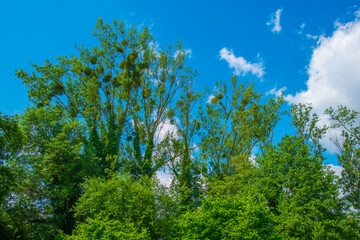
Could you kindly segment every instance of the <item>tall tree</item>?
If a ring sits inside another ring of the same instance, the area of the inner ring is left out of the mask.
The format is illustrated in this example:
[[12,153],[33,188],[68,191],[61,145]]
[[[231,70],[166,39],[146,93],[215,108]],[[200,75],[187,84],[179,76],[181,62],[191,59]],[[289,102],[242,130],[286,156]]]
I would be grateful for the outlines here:
[[312,151],[310,147],[304,142],[303,138],[297,136],[291,137],[286,135],[276,147],[268,147],[266,151],[256,158],[256,162],[258,166],[257,183],[261,193],[267,198],[269,207],[276,216],[277,226],[277,230],[283,238],[306,239],[314,239],[343,238],[350,233],[345,231],[340,226],[342,221],[346,221],[346,207],[339,198],[338,186],[335,181],[335,177],[333,173],[326,168],[322,163],[322,158]]
[[200,138],[199,146],[201,150],[200,157],[203,162],[203,174],[220,179],[227,175],[231,175],[237,172],[235,166],[239,162],[248,162],[253,149],[257,145],[262,149],[271,142],[273,129],[280,118],[281,113],[280,108],[283,103],[283,99],[279,98],[276,100],[270,97],[269,101],[262,104],[260,101],[261,95],[255,91],[252,84],[248,85],[240,82],[236,77],[232,77],[231,86],[229,91],[225,83],[218,82],[211,97],[204,107],[200,106],[199,113],[200,131],[198,135]]
[[156,53],[156,61],[154,61],[152,67],[144,81],[134,93],[131,98],[131,102],[129,109],[133,123],[131,127],[134,133],[128,133],[132,140],[132,153],[129,157],[132,161],[132,165],[131,173],[138,177],[142,175],[153,176],[157,170],[173,159],[172,156],[163,154],[162,147],[168,143],[167,139],[163,130],[164,126],[168,124],[174,113],[179,106],[176,105],[176,100],[189,89],[192,85],[193,79],[196,75],[189,67],[185,67],[185,61],[186,51],[181,49],[181,43],[179,43],[175,52],[173,51],[172,47],[166,51],[161,51]]
[[[100,42],[100,46],[90,50],[82,46],[78,48],[80,56],[58,57],[56,64],[46,61],[44,66],[33,65],[35,71],[32,75],[20,70],[16,73],[23,81],[29,89],[29,99],[38,107],[50,105],[57,105],[63,109],[68,119],[76,118],[85,122],[89,132],[89,147],[95,151],[95,156],[100,159],[101,172],[105,175],[114,161],[129,171],[135,176],[147,175],[152,176],[158,169],[164,165],[163,161],[157,162],[153,159],[154,149],[157,143],[157,138],[156,134],[166,118],[171,105],[175,106],[174,99],[179,95],[179,90],[186,86],[194,76],[193,71],[185,66],[185,53],[180,43],[175,51],[171,47],[167,50],[158,49],[155,40],[146,27],[140,32],[135,26],[126,27],[124,23],[115,20],[113,27],[99,19],[93,34]],[[121,136],[133,142],[125,145],[125,153],[131,152],[126,157],[119,160]]]
[[171,158],[167,165],[174,174],[173,185],[180,195],[181,204],[185,209],[188,207],[198,207],[200,202],[201,188],[200,173],[197,167],[196,156],[195,151],[198,150],[195,144],[196,133],[199,129],[200,124],[193,115],[194,113],[194,109],[201,99],[202,94],[191,89],[191,84],[186,88],[182,89],[182,93],[177,103],[177,108],[169,112],[170,123],[174,124],[176,131],[168,137],[170,142],[165,149]]
[[343,138],[343,142],[337,141],[335,142],[337,145],[340,151],[337,157],[339,162],[343,168],[341,175],[340,182],[342,184],[343,190],[345,197],[356,211],[359,212],[360,206],[360,160],[359,162],[360,154],[360,135],[359,112],[354,111],[347,108],[343,106],[339,106],[336,110],[332,108],[327,109],[326,112],[330,117],[332,123],[331,127],[334,128],[341,129],[342,131],[341,135]]
[[290,116],[292,119],[292,125],[295,127],[297,136],[301,137],[305,143],[312,147],[314,152],[316,156],[322,158],[324,161],[323,153],[326,149],[322,145],[320,141],[324,136],[328,129],[327,125],[320,126],[320,120],[317,114],[312,112],[312,108],[311,104],[307,103],[300,103],[292,106],[290,110]]

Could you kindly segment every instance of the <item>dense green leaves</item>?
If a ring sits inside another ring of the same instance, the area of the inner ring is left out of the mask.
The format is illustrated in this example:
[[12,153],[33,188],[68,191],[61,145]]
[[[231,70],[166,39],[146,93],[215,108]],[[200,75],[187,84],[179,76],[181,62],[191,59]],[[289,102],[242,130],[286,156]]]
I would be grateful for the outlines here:
[[172,201],[167,193],[162,187],[158,186],[157,182],[146,177],[135,183],[131,178],[119,175],[112,175],[109,179],[97,178],[90,178],[83,185],[83,195],[79,200],[75,208],[75,214],[85,228],[89,223],[89,219],[100,221],[99,219],[104,219],[108,221],[114,221],[123,224],[130,224],[134,230],[139,233],[146,232],[153,238],[162,236],[167,229],[162,228],[170,223],[172,215],[175,210]]
[[274,225],[271,214],[268,208],[267,208],[265,199],[261,196],[257,196],[253,193],[249,194],[244,194],[240,192],[235,195],[229,195],[210,197],[204,200],[200,209],[190,212],[185,213],[179,220],[180,235],[179,239],[207,239],[211,240],[228,239],[274,239]]
[[115,220],[110,220],[106,217],[98,217],[94,219],[88,218],[85,222],[78,225],[74,232],[73,236],[64,236],[64,239],[69,240],[81,240],[85,239],[92,240],[106,240],[110,239],[119,240],[146,240],[151,239],[145,228],[139,233],[132,223],[126,222],[125,223]]
[[277,226],[277,230],[283,238],[319,239],[340,238],[346,234],[339,226],[339,222],[346,219],[346,209],[344,204],[339,198],[338,186],[335,182],[335,175],[322,165],[322,159],[310,150],[310,147],[304,143],[304,139],[300,137],[295,137],[285,136],[281,142],[275,147],[271,147],[264,153],[256,159],[258,166],[258,179],[257,184],[260,191],[268,200],[268,205],[272,211],[276,216]]
[[14,183],[14,174],[11,169],[7,166],[11,158],[16,156],[20,150],[23,144],[23,135],[18,125],[16,120],[7,116],[0,115],[0,202],[1,204],[8,193],[11,187]]

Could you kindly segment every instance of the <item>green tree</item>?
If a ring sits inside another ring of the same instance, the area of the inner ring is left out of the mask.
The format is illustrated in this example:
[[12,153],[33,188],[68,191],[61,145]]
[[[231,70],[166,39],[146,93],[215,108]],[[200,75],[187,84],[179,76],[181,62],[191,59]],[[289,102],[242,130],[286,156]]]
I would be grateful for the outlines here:
[[182,93],[176,104],[177,108],[169,112],[170,124],[173,124],[174,129],[176,129],[175,133],[167,135],[169,143],[165,145],[164,149],[167,155],[171,157],[167,165],[174,175],[174,177],[172,185],[180,195],[181,204],[184,208],[184,210],[189,207],[198,207],[200,203],[200,196],[202,191],[201,187],[200,174],[196,164],[195,153],[198,147],[194,147],[196,134],[195,134],[198,130],[200,124],[193,116],[195,106],[198,104],[201,98],[202,94],[191,89],[191,84],[186,88],[182,89]]
[[206,103],[205,107],[200,106],[199,113],[200,132],[199,133],[200,141],[199,146],[201,151],[199,156],[203,163],[202,172],[205,176],[214,177],[220,179],[227,175],[231,175],[236,173],[235,165],[240,161],[247,162],[255,145],[258,145],[262,149],[271,142],[273,129],[280,118],[281,113],[280,108],[284,101],[282,98],[275,99],[271,98],[265,103],[260,103],[261,95],[255,91],[253,85],[240,84],[239,79],[233,77],[231,83],[231,87],[228,94],[228,89],[225,83],[218,82],[212,96],[211,101]]
[[89,178],[83,185],[83,194],[75,207],[75,214],[78,219],[80,224],[88,224],[86,219],[106,219],[124,224],[131,224],[139,234],[145,231],[149,233],[152,239],[169,236],[171,232],[173,218],[172,217],[176,211],[176,207],[171,198],[163,188],[159,186],[156,181],[145,176],[136,183],[129,177],[117,174],[113,174],[110,178],[106,179],[102,178]]
[[326,149],[322,145],[320,142],[323,137],[328,129],[327,125],[320,126],[320,120],[316,113],[313,113],[311,104],[306,104],[300,103],[292,106],[290,112],[290,116],[292,119],[292,125],[295,127],[297,136],[301,137],[305,143],[312,147],[312,149],[316,156],[322,158],[324,161],[323,153]]
[[[58,57],[56,64],[46,61],[44,66],[33,65],[35,71],[32,75],[20,70],[16,73],[23,81],[29,89],[29,98],[36,107],[51,105],[56,105],[62,108],[67,118],[72,119],[76,118],[84,122],[90,132],[88,142],[88,153],[99,159],[100,173],[105,176],[115,160],[117,166],[113,170],[124,168],[130,171],[132,175],[139,177],[143,175],[151,176],[169,160],[152,156],[161,154],[155,152],[158,138],[156,134],[166,119],[171,106],[175,109],[174,99],[178,96],[181,89],[187,86],[195,75],[190,68],[185,66],[185,50],[182,50],[180,42],[175,52],[171,46],[168,50],[157,49],[155,40],[146,27],[141,32],[134,26],[127,28],[123,22],[115,20],[113,27],[99,19],[93,34],[100,42],[100,47],[95,47],[90,50],[84,47],[79,47],[79,57]],[[121,160],[119,156],[121,147],[121,138],[132,142],[125,143]]]
[[175,54],[171,46],[168,51],[163,50],[158,52],[154,50],[156,57],[149,72],[144,81],[134,93],[131,97],[131,103],[129,107],[133,124],[129,127],[133,129],[133,134],[128,133],[132,142],[132,148],[131,155],[127,155],[127,158],[132,159],[130,172],[137,177],[144,175],[151,177],[161,168],[175,158],[172,155],[164,154],[163,147],[169,144],[168,139],[161,135],[162,129],[171,119],[174,120],[174,112],[179,106],[176,105],[176,100],[186,92],[192,86],[193,78],[197,75],[189,67],[185,67],[185,61],[186,51],[181,49],[181,43],[179,43]]
[[71,233],[75,220],[73,216],[72,208],[80,195],[80,184],[86,175],[91,175],[92,169],[91,163],[85,163],[81,156],[86,131],[80,122],[76,120],[70,121],[64,118],[65,112],[58,106],[49,106],[41,108],[28,108],[22,118],[21,122],[22,128],[26,137],[26,144],[23,149],[23,156],[17,160],[17,165],[23,173],[26,179],[23,179],[17,193],[17,198],[30,198],[23,202],[39,202],[38,206],[34,206],[35,209],[43,209],[41,214],[33,214],[38,218],[32,220],[38,223],[46,223],[62,230],[67,233]]
[[306,239],[330,239],[328,238],[345,239],[347,233],[339,226],[348,224],[345,213],[346,207],[343,202],[339,198],[339,187],[336,183],[334,174],[322,164],[322,158],[312,151],[310,147],[305,143],[303,138],[299,136],[290,137],[287,134],[276,147],[269,146],[256,160],[258,166],[257,181],[258,189],[266,198],[271,211],[275,214],[277,223],[277,230],[283,238]]
[[353,208],[358,211],[360,207],[360,164],[359,160],[360,156],[360,135],[359,114],[360,113],[343,106],[339,106],[336,110],[332,108],[327,109],[326,112],[330,117],[332,123],[331,128],[337,128],[342,129],[341,135],[344,139],[342,143],[339,141],[335,142],[339,148],[340,152],[337,156],[339,164],[343,167],[341,175],[340,182],[343,188],[343,192],[345,196],[345,199],[349,201]]

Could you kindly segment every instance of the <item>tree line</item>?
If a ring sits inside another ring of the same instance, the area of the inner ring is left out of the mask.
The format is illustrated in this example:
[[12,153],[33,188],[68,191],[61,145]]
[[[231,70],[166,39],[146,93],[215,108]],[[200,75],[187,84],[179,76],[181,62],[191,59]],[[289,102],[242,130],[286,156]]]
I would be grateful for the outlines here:
[[[310,104],[298,104],[285,111],[283,96],[270,98],[262,96],[251,82],[245,82],[234,75],[229,83],[218,82],[212,91],[198,92],[194,86],[197,73],[186,64],[186,52],[179,43],[161,50],[147,27],[128,26],[116,19],[111,26],[99,19],[93,33],[99,44],[90,49],[80,45],[77,55],[58,57],[55,62],[46,61],[42,66],[33,64],[33,73],[16,70],[16,75],[28,88],[29,105],[20,116],[0,115],[0,216],[0,235],[7,239],[359,239],[360,169],[359,163],[360,143],[359,113],[344,106],[331,107],[325,111],[332,125],[322,127]],[[324,148],[320,142],[330,128],[340,129],[342,138],[336,142],[339,151],[336,157],[343,168],[340,178],[324,164]],[[287,134],[276,144],[273,140],[274,129],[284,115],[290,115],[295,134]],[[163,185],[156,176],[161,170],[171,173],[172,181],[170,186]]]

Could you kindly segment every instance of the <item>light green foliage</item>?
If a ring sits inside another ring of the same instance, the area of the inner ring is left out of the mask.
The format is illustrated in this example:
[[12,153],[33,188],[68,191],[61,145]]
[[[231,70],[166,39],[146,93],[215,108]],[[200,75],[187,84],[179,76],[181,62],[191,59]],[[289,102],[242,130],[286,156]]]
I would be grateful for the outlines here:
[[329,115],[332,122],[332,128],[339,128],[343,130],[341,136],[345,139],[341,144],[338,140],[336,143],[340,151],[340,152],[337,156],[339,162],[343,168],[342,175],[340,182],[342,184],[345,197],[351,204],[353,208],[357,211],[360,209],[360,140],[360,133],[359,112],[354,111],[347,108],[348,107],[340,106],[336,109],[330,108],[325,112]]
[[339,227],[339,223],[343,220],[346,221],[345,206],[338,196],[338,186],[335,182],[335,175],[322,165],[322,158],[315,155],[301,137],[295,137],[285,136],[279,144],[275,147],[270,147],[260,156],[255,159],[258,166],[257,181],[258,188],[268,201],[268,205],[272,211],[276,216],[277,226],[277,230],[283,238],[306,239],[319,239],[340,238],[344,236],[344,230]]
[[203,200],[202,206],[198,209],[191,212],[190,211],[181,216],[178,223],[179,227],[180,235],[179,239],[207,239],[211,240],[230,239],[275,239],[272,237],[273,229],[272,217],[266,205],[266,202],[262,196],[259,196],[255,193],[244,194],[240,192],[238,194],[230,195],[226,195],[210,196]]
[[165,191],[158,187],[156,182],[145,177],[135,183],[131,178],[114,174],[110,179],[95,178],[89,178],[83,186],[83,194],[75,208],[75,216],[82,222],[89,218],[94,219],[99,218],[103,218],[120,222],[123,224],[130,222],[139,233],[146,229],[153,238],[162,235],[164,230],[171,230],[162,228],[168,224],[171,224],[171,216],[173,212],[171,204],[173,204]]
[[[23,81],[29,89],[29,97],[33,104],[39,108],[50,105],[61,107],[67,119],[78,119],[85,122],[89,132],[96,130],[101,144],[106,148],[100,155],[97,150],[97,156],[102,175],[106,175],[106,170],[112,164],[107,161],[108,156],[113,157],[119,154],[119,143],[129,110],[130,98],[134,93],[141,83],[142,76],[149,68],[151,62],[150,58],[154,56],[148,48],[153,39],[146,29],[141,34],[133,27],[127,29],[122,22],[114,21],[114,28],[99,19],[93,34],[100,42],[100,47],[95,47],[90,50],[82,46],[78,48],[79,56],[59,57],[55,64],[47,60],[43,66],[33,65],[35,72],[31,75],[21,70],[16,73]],[[141,52],[145,54],[138,57]]]
[[174,122],[175,118],[174,114],[179,107],[175,102],[191,88],[196,72],[193,72],[189,67],[185,67],[185,50],[183,50],[179,41],[176,51],[170,46],[168,50],[161,50],[154,47],[150,49],[154,59],[152,59],[151,70],[147,72],[146,77],[143,82],[131,97],[129,108],[133,122],[133,133],[128,132],[128,135],[132,137],[132,154],[127,158],[132,159],[131,173],[138,177],[144,175],[153,176],[157,170],[163,167],[173,159],[173,154],[164,153],[164,148],[169,148],[169,138],[166,136],[160,136],[161,129],[169,122]]
[[[105,149],[100,153],[95,146],[96,157],[100,160],[101,174],[106,176],[109,171],[115,171],[119,168],[125,168],[138,178],[144,175],[153,176],[169,159],[164,159],[161,153],[155,149],[158,143],[156,133],[165,121],[170,107],[175,108],[174,100],[179,94],[181,89],[189,85],[195,75],[190,68],[185,66],[185,50],[182,50],[180,42],[175,50],[171,47],[167,50],[157,48],[157,44],[146,27],[140,30],[134,26],[128,27],[122,22],[115,20],[113,27],[99,19],[93,34],[100,42],[100,46],[89,49],[82,46],[78,48],[80,56],[58,57],[56,63],[46,61],[44,66],[32,65],[35,71],[32,75],[20,70],[15,73],[29,89],[29,97],[33,104],[39,108],[50,105],[60,106],[68,119],[77,118],[85,122],[89,132],[96,131],[99,136],[99,141]],[[119,145],[122,136],[127,139],[133,139],[132,143],[124,142],[124,146]],[[122,154],[123,158],[118,160],[121,147],[124,147]],[[115,168],[110,168],[115,160]],[[94,144],[90,141],[90,146]]]
[[321,144],[320,141],[324,136],[328,128],[327,126],[320,126],[320,121],[318,115],[312,112],[312,108],[311,104],[304,104],[300,103],[292,106],[290,111],[292,119],[292,124],[296,129],[296,134],[302,138],[305,144],[311,145],[316,156],[323,158],[322,154],[325,150]]
[[74,231],[73,235],[69,236],[63,236],[63,239],[68,240],[84,240],[82,239],[91,240],[106,240],[110,239],[117,240],[147,240],[151,239],[148,233],[144,228],[140,233],[136,228],[133,223],[127,222],[123,222],[115,220],[111,220],[107,217],[96,217],[95,219],[89,218],[84,222],[79,224]]
[[195,91],[191,89],[191,84],[186,88],[182,89],[182,93],[177,103],[175,110],[170,109],[170,119],[174,121],[175,115],[177,120],[172,122],[176,127],[176,136],[174,133],[168,137],[170,143],[164,150],[173,158],[168,162],[168,166],[174,174],[173,184],[172,185],[180,195],[182,207],[185,209],[189,207],[198,207],[200,203],[201,188],[200,184],[200,172],[198,169],[196,160],[194,159],[195,151],[198,150],[194,145],[194,138],[200,124],[193,116],[194,109],[201,99],[201,93]]
[[273,128],[279,120],[281,115],[280,108],[283,103],[283,98],[273,99],[272,97],[267,103],[261,104],[260,100],[261,95],[255,91],[253,85],[240,84],[237,78],[233,76],[231,87],[229,91],[225,83],[217,83],[211,102],[206,104],[204,108],[200,106],[199,113],[199,121],[201,125],[199,136],[201,140],[199,146],[201,150],[200,157],[204,163],[202,173],[206,176],[212,176],[220,179],[226,175],[234,174],[237,170],[232,166],[236,165],[236,161],[248,161],[252,150],[257,143],[261,149],[271,142]]

